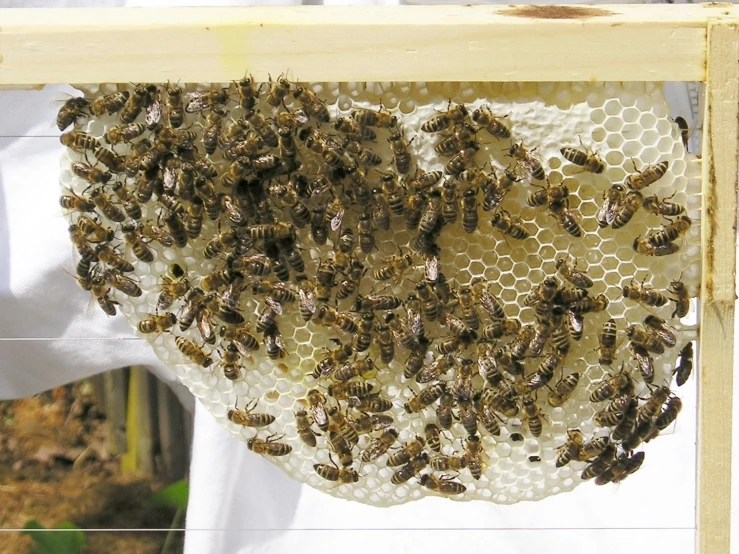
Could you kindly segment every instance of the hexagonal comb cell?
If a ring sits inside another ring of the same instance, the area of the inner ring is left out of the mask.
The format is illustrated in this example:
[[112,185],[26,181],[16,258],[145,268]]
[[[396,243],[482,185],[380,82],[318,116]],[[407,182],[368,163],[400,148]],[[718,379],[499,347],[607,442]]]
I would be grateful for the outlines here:
[[335,496],[384,507],[432,495],[506,503],[537,499],[573,489],[592,473],[598,483],[619,481],[639,466],[650,441],[680,405],[665,383],[685,378],[694,329],[681,323],[699,280],[699,169],[696,157],[685,152],[676,126],[667,118],[658,84],[517,85],[433,83],[255,84],[247,79],[233,84],[172,86],[96,87],[78,107],[61,172],[65,210],[80,257],[79,280],[110,314],[119,310],[225,428],[296,479]]

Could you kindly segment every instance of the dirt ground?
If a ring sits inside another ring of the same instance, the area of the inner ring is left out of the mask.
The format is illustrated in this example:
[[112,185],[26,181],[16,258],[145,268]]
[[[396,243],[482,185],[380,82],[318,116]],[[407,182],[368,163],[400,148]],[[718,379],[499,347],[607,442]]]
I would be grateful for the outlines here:
[[[120,456],[110,456],[107,451],[105,419],[95,404],[90,384],[83,381],[25,399],[0,402],[0,530],[23,528],[27,520],[36,519],[48,529],[68,520],[83,529],[169,529],[175,511],[146,505],[146,500],[155,492],[168,485],[140,475],[120,472]],[[167,532],[88,532],[82,554],[119,552],[129,554],[160,554]],[[1,534],[0,554],[23,554],[31,552],[33,543],[30,537],[15,532]],[[179,534],[166,554],[182,552],[184,538],[183,533]]]

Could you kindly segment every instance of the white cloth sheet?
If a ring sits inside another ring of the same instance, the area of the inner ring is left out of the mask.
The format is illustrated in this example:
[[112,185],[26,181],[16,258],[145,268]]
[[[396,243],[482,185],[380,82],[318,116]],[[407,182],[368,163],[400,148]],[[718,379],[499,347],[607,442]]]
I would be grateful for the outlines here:
[[[329,497],[291,480],[220,427],[199,405],[196,410],[193,458],[190,475],[191,498],[187,519],[186,554],[279,553],[294,551],[409,552],[639,552],[692,552],[694,534],[695,430],[694,381],[684,389],[685,407],[674,434],[650,445],[644,468],[620,486],[599,488],[587,483],[572,493],[536,502],[503,507],[484,503],[456,503],[432,498],[400,507],[377,509]],[[134,364],[145,365],[170,382],[173,374],[158,362],[146,344],[136,339],[122,318],[107,318],[74,283],[72,251],[58,203],[58,165],[62,150],[53,121],[57,107],[49,103],[62,96],[59,88],[40,91],[0,91],[0,399],[26,396],[115,367]],[[690,120],[691,107],[679,86],[671,100],[677,111]],[[168,5],[172,2],[136,2],[130,5]],[[192,399],[180,386],[182,397]],[[52,2],[35,2],[48,7]]]

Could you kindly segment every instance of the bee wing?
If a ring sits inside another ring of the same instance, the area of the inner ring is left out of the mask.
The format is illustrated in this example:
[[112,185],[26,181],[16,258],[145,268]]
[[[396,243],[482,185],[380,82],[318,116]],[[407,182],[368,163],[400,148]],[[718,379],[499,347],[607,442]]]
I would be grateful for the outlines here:
[[204,109],[208,107],[207,94],[200,92],[196,92],[191,95],[190,99],[186,105],[185,110],[188,113],[195,113],[203,111]]
[[345,211],[343,208],[331,219],[330,224],[332,231],[338,230],[341,226],[343,221]]
[[283,314],[283,308],[281,304],[274,299],[269,296],[265,298],[265,301],[276,314],[281,315]]
[[428,281],[434,282],[438,280],[439,272],[439,259],[435,256],[429,256],[425,261],[425,276]]
[[161,104],[157,99],[146,108],[145,125],[150,128],[156,125],[160,122],[162,114]]

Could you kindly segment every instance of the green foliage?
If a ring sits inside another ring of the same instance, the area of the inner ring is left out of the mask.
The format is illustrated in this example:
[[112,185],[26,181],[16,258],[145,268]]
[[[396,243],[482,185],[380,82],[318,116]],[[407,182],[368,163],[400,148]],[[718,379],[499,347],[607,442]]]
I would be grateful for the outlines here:
[[66,521],[62,522],[56,529],[47,529],[36,520],[32,519],[25,524],[23,533],[28,535],[36,542],[36,547],[30,554],[78,554],[80,551],[85,541],[85,535],[77,526],[70,522]]
[[179,480],[151,496],[147,501],[151,505],[156,506],[169,507],[178,510],[185,510],[187,506],[188,500],[189,489],[187,481],[183,480]]

